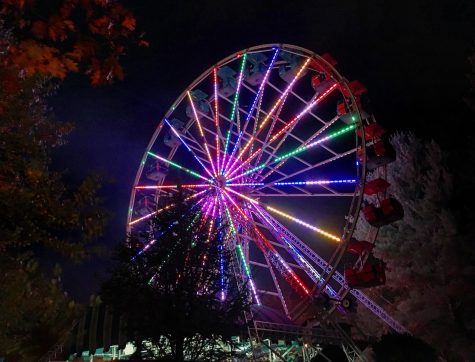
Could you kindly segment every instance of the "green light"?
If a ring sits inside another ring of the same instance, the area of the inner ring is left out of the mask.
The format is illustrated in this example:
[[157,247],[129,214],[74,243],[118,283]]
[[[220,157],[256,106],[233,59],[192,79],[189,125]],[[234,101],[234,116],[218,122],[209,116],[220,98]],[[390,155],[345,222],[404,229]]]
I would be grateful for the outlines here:
[[332,133],[327,136],[309,144],[303,147],[300,147],[288,153],[276,158],[273,162],[278,162],[282,160],[290,157],[294,155],[302,152],[328,140],[332,139],[354,129],[356,125],[351,125]]
[[208,179],[199,174],[198,173],[188,169],[172,161],[168,160],[153,153],[149,151],[147,153],[152,156],[172,166],[182,170],[198,178],[204,179],[204,180],[208,181]]
[[239,79],[237,88],[234,99],[232,111],[230,118],[231,122],[233,121],[235,114],[237,106],[237,103],[239,95],[240,87],[242,80],[245,64],[247,57],[247,53],[245,53],[242,60],[241,65]]

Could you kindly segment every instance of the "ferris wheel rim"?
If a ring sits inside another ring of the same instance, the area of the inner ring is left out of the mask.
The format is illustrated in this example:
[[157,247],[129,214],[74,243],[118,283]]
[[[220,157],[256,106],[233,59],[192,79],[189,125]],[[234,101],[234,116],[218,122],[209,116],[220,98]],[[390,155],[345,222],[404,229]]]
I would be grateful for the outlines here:
[[[256,52],[260,52],[275,48],[284,49],[288,51],[300,52],[299,56],[306,56],[310,58],[317,58],[327,64],[333,75],[338,77],[338,84],[342,87],[346,87],[351,97],[354,97],[349,89],[346,79],[342,77],[334,67],[324,59],[317,54],[307,49],[289,44],[266,44],[258,46],[247,48],[237,52],[223,59],[209,68],[194,80],[179,96],[173,103],[159,123],[147,147],[136,175],[132,192],[129,204],[129,211],[127,219],[127,232],[131,232],[131,217],[132,219],[131,210],[133,209],[136,196],[136,189],[144,170],[145,161],[146,161],[158,136],[163,129],[166,120],[171,116],[178,105],[186,98],[187,94],[211,74],[214,69],[224,66],[232,61],[241,54]],[[362,198],[361,188],[365,181],[365,163],[363,162],[362,167],[362,171],[358,178],[358,182],[352,197],[352,204],[357,205],[353,208],[356,210],[354,218],[357,219]],[[168,154],[167,159],[172,159],[179,146],[175,146]],[[344,245],[339,249],[344,249],[349,240],[349,236],[341,240],[345,241],[340,245]],[[355,107],[358,113],[357,122],[359,122],[358,127],[361,127],[361,117],[359,113],[358,107]],[[352,235],[356,223],[353,223],[348,235]],[[363,151],[365,147],[365,143],[364,138],[360,141]],[[328,275],[328,279],[325,284],[320,288],[324,288],[329,282],[331,275]],[[339,261],[339,258],[333,269],[335,271]]]

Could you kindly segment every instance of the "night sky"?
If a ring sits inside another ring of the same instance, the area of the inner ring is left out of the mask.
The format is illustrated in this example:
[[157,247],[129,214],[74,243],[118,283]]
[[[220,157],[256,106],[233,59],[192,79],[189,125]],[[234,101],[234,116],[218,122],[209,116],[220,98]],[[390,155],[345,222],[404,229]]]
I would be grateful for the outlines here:
[[[131,187],[142,155],[158,122],[175,99],[199,74],[221,59],[241,49],[265,43],[290,43],[307,48],[319,54],[329,52],[338,62],[337,69],[349,80],[358,79],[368,87],[372,110],[380,123],[392,132],[409,130],[426,139],[434,138],[446,150],[451,167],[456,174],[463,166],[463,156],[474,153],[469,149],[474,137],[468,132],[471,116],[463,101],[469,85],[466,76],[469,69],[467,57],[473,51],[475,8],[471,1],[337,1],[219,1],[138,0],[123,2],[135,13],[139,28],[147,33],[146,38],[150,43],[150,48],[131,48],[123,61],[127,79],[110,86],[91,89],[85,79],[78,77],[68,78],[51,102],[58,119],[76,122],[76,129],[70,138],[70,143],[56,154],[55,166],[68,169],[71,180],[79,180],[92,172],[101,173],[108,180],[102,193],[106,206],[113,214],[102,241],[111,249],[124,238],[126,217]],[[83,299],[97,291],[98,279],[110,266],[109,257],[95,258],[83,265],[65,267],[65,286],[76,297]]]

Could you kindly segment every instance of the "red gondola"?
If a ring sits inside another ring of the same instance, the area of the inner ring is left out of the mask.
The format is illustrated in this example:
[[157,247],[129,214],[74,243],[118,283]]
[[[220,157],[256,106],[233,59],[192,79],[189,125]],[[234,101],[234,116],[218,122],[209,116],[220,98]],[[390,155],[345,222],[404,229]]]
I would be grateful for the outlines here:
[[369,196],[384,192],[385,192],[390,185],[387,181],[381,178],[376,178],[366,183],[364,187],[364,193]]
[[404,210],[402,206],[399,201],[394,198],[390,197],[390,198],[385,199],[380,202],[380,207],[376,207],[374,204],[368,203],[365,204],[362,209],[363,214],[367,222],[371,225],[375,227],[380,227],[402,219],[404,215]]
[[385,284],[386,280],[385,271],[385,263],[381,260],[373,257],[368,259],[361,269],[359,270],[352,267],[347,268],[344,270],[344,274],[346,281],[350,287],[355,288],[363,288],[372,287]]
[[363,253],[367,253],[372,251],[374,244],[364,240],[358,240],[354,238],[351,238],[350,243],[349,243],[347,248],[347,252],[358,255],[362,255]]
[[387,139],[379,139],[371,145],[367,147],[367,161],[366,165],[368,170],[373,170],[379,167],[384,166],[396,160],[396,151]]

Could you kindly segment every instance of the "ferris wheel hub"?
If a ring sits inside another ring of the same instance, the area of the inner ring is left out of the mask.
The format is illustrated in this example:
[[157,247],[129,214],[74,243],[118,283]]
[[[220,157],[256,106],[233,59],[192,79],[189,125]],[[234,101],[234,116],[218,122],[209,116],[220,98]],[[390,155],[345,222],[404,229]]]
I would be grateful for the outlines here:
[[221,189],[225,188],[227,180],[224,175],[220,175],[216,176],[214,181],[216,186]]

